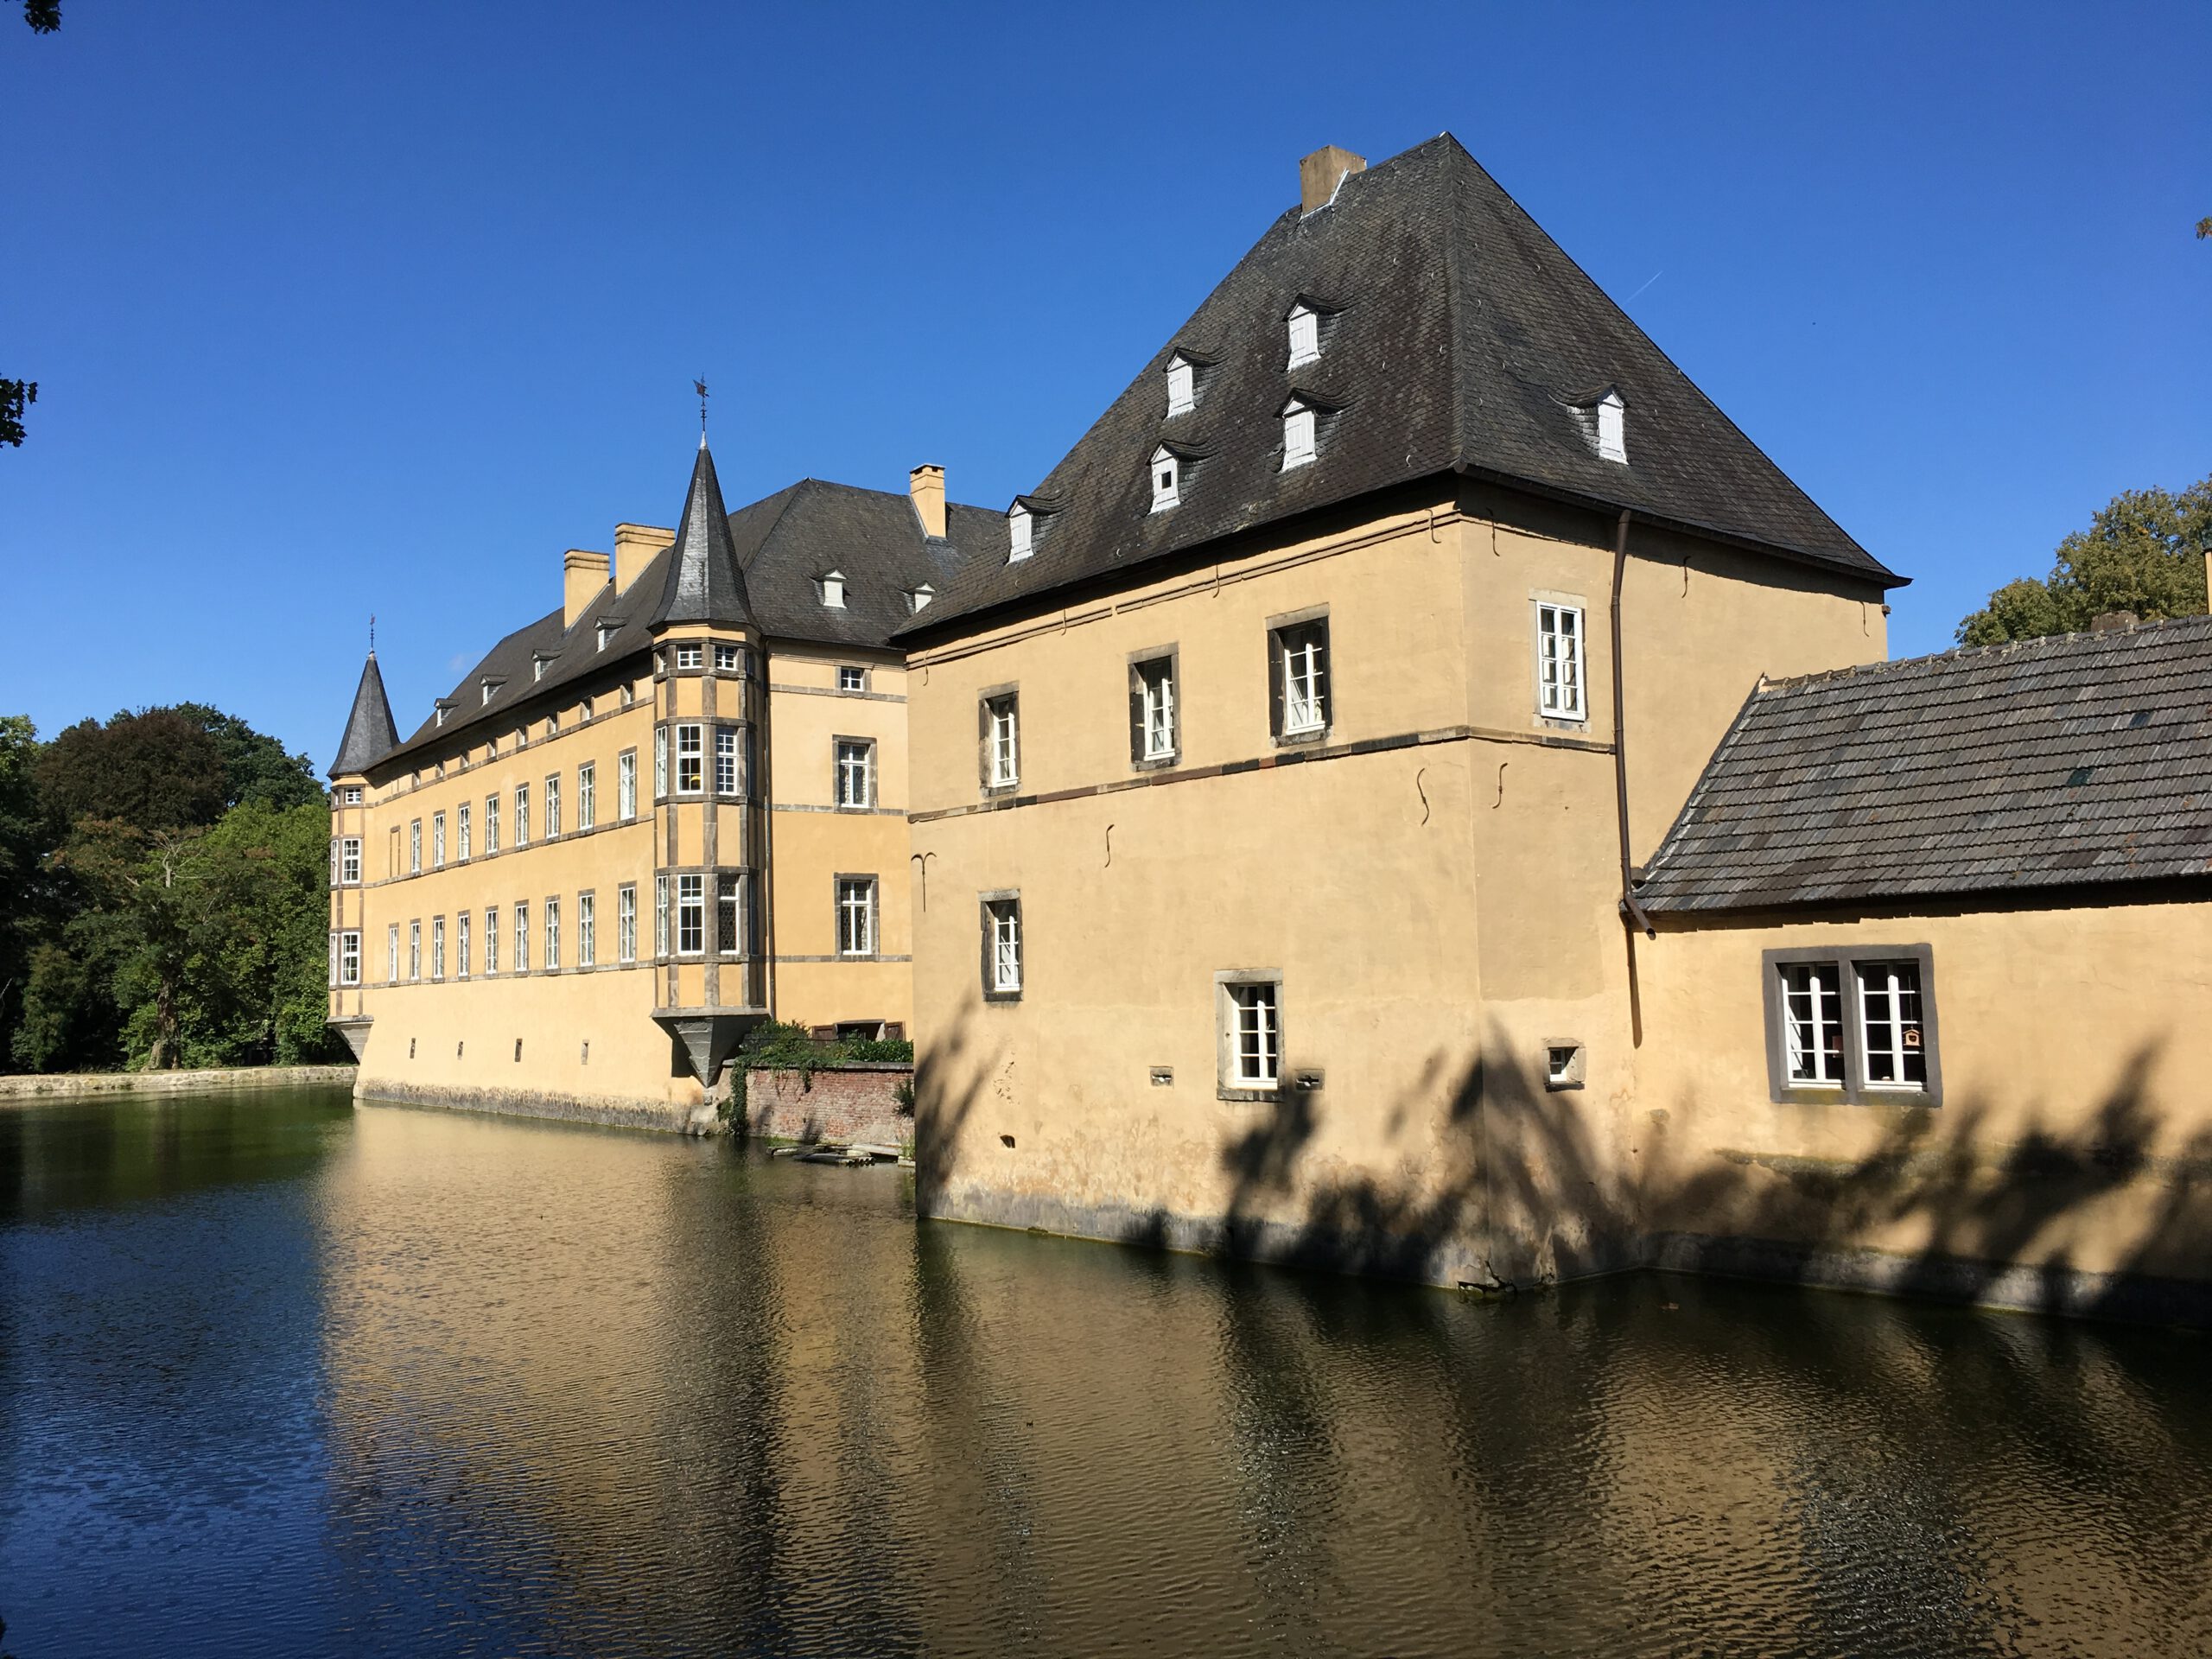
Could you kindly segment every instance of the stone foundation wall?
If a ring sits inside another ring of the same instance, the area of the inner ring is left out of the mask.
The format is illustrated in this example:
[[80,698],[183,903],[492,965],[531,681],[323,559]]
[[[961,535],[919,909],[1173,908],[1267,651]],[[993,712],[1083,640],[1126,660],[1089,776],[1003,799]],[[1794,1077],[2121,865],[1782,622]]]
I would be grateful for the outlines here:
[[713,1135],[720,1130],[712,1103],[690,1107],[610,1096],[593,1096],[523,1089],[511,1090],[459,1088],[439,1084],[414,1085],[378,1079],[355,1090],[357,1098],[449,1109],[599,1124],[664,1132]]
[[847,1063],[833,1068],[750,1070],[747,1074],[745,1132],[755,1137],[792,1141],[830,1141],[902,1146],[914,1141],[913,1117],[900,1111],[896,1096],[900,1085],[912,1080],[912,1067],[900,1063]]
[[38,1074],[0,1076],[0,1102],[126,1093],[179,1094],[280,1087],[353,1086],[357,1070],[351,1064],[86,1074]]

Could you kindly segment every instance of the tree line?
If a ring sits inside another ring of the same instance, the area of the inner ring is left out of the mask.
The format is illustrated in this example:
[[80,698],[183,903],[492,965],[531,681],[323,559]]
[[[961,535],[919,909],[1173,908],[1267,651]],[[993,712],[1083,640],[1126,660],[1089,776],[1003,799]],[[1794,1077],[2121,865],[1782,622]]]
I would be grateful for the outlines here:
[[0,715],[0,1070],[46,1071],[304,1063],[346,1057],[325,1028],[329,812],[310,761],[239,719],[203,704],[187,702],[82,721],[43,742],[26,715]]
[[1993,591],[1986,605],[1961,620],[1955,635],[1961,645],[1978,645],[2088,630],[2100,615],[2126,611],[2145,622],[2207,613],[2209,603],[2205,556],[2212,550],[2212,475],[2176,493],[2157,487],[2121,493],[2093,516],[2091,524],[2063,538],[2050,577],[2019,579]]

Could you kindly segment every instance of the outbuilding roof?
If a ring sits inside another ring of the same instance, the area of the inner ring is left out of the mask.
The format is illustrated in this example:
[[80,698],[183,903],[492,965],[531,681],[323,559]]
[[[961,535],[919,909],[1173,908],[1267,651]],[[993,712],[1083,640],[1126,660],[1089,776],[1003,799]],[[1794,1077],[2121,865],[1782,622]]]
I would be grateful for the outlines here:
[[[1816,505],[1680,371],[1449,134],[1341,181],[1332,204],[1309,213],[1288,208],[1025,500],[1051,504],[1027,560],[974,565],[905,635],[926,639],[957,619],[1105,579],[1248,529],[1401,483],[1456,470],[1695,531],[1892,587],[1902,582]],[[1339,411],[1315,462],[1283,472],[1281,412],[1293,392]],[[1207,458],[1176,507],[1154,512],[1147,462],[1162,442]],[[1289,368],[1286,320],[1294,303],[1329,296],[1319,357]],[[1591,405],[1616,388],[1626,405],[1626,464],[1599,457]],[[1200,365],[1194,408],[1168,416],[1166,367],[1178,351]]]
[[2212,874],[2212,617],[2197,616],[1863,666],[1757,687],[1718,749],[1637,890],[1648,912],[1697,912],[1971,893]]

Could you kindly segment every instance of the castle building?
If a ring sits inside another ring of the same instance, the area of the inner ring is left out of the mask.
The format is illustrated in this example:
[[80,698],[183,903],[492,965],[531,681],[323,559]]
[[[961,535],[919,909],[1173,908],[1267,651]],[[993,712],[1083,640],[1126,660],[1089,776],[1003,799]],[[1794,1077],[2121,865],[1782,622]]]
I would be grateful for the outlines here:
[[915,926],[918,1200],[924,1214],[1491,1287],[1539,1283],[1658,1261],[1870,1283],[1949,1283],[1990,1299],[2104,1305],[2135,1276],[2199,1284],[2208,1218],[2189,1183],[2212,1155],[2201,1007],[2212,982],[2212,758],[2201,736],[2212,647],[2192,623],[1952,667],[1885,664],[1885,593],[1903,582],[1808,499],[1447,134],[1374,168],[1336,148],[1306,157],[1287,208],[1045,479],[1011,504],[1003,554],[968,564],[893,639],[909,652]]
[[969,552],[1003,551],[1000,517],[946,503],[942,467],[916,468],[906,497],[808,480],[729,514],[703,437],[676,531],[619,524],[613,556],[575,550],[565,555],[562,607],[501,639],[402,741],[373,653],[364,670],[333,775],[330,1020],[355,1047],[363,1095],[671,1128],[711,1119],[710,1093],[745,1032],[772,1018],[845,1034],[901,1035],[911,1018],[904,660],[888,634],[931,602]]

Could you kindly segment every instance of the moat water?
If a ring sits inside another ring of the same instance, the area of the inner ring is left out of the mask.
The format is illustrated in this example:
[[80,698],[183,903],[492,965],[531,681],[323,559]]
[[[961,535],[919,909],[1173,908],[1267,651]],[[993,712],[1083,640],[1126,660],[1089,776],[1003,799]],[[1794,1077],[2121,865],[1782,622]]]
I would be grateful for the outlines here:
[[1675,1277],[1621,1277],[1512,1304],[914,1220],[906,1177],[772,1161],[731,1145],[266,1094],[0,1108],[0,1610],[15,1659],[86,1655],[672,1654],[2198,1655],[2212,1649],[2212,1338]]

